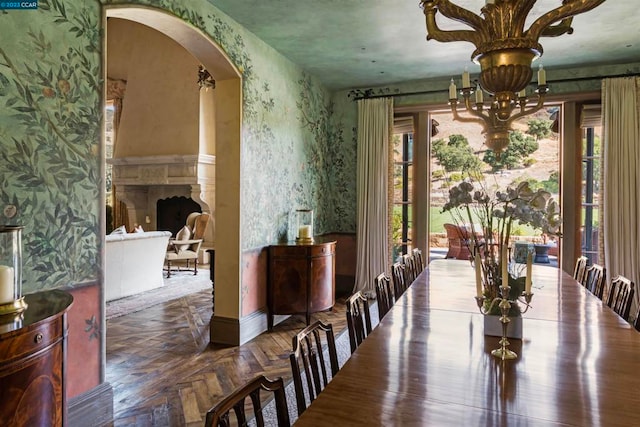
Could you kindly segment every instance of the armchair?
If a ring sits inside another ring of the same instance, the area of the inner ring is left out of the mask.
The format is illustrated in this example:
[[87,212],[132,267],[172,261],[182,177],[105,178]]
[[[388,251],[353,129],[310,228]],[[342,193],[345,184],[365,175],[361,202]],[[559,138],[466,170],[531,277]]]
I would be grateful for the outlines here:
[[175,261],[186,261],[186,267],[189,268],[190,261],[193,260],[194,264],[194,275],[197,275],[198,257],[200,249],[209,221],[210,215],[196,212],[190,214],[187,218],[185,226],[177,233],[175,239],[170,239],[166,253],[165,258],[167,265],[167,278],[171,278],[171,263]]

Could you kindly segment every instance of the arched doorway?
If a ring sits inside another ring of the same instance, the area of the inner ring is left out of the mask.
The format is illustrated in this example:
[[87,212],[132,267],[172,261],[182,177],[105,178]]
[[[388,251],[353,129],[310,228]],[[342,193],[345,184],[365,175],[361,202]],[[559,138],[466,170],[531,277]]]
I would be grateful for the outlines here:
[[[214,186],[216,194],[214,208],[216,235],[215,242],[216,316],[239,319],[240,295],[239,291],[240,275],[240,163],[241,141],[241,107],[242,95],[241,74],[231,62],[222,49],[203,32],[180,19],[162,10],[138,6],[132,7],[119,5],[105,8],[105,18],[118,18],[143,24],[169,37],[187,50],[215,78],[215,100],[225,108],[215,108],[215,171]],[[197,193],[192,198],[198,199]]]

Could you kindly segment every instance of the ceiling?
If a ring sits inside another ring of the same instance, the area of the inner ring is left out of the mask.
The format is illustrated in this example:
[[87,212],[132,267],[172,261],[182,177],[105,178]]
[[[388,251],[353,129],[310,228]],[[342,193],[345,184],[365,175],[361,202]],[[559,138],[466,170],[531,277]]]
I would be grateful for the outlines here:
[[[331,90],[382,86],[409,80],[417,80],[440,77],[458,76],[466,66],[473,75],[480,68],[469,60],[474,47],[471,43],[426,41],[425,19],[418,0],[207,0],[289,59],[320,79]],[[635,62],[640,60],[640,33],[638,0],[608,0],[593,10],[576,16],[573,21],[574,34],[552,38],[540,38],[545,52],[539,61],[548,70],[547,77],[553,81],[553,68],[563,68],[585,64],[592,65]],[[538,0],[530,15],[530,21],[561,4],[561,0]],[[486,0],[454,0],[453,2],[478,14]],[[455,24],[439,16],[440,29],[462,28],[459,24]]]

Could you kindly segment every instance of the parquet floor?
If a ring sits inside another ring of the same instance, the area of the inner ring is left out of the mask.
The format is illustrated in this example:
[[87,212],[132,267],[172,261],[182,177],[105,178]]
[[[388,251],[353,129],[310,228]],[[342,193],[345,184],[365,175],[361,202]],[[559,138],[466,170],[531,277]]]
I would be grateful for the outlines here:
[[[227,347],[209,344],[209,322],[211,315],[211,293],[206,290],[107,321],[106,379],[114,388],[114,426],[203,426],[205,412],[218,401],[239,386],[261,373],[273,377],[282,376],[286,383],[292,379],[288,357],[291,348],[291,337],[305,327],[304,316],[293,316],[275,327],[272,332],[266,332],[240,347]],[[346,328],[345,297],[337,299],[333,311],[313,314],[312,318],[333,324],[336,336]]]

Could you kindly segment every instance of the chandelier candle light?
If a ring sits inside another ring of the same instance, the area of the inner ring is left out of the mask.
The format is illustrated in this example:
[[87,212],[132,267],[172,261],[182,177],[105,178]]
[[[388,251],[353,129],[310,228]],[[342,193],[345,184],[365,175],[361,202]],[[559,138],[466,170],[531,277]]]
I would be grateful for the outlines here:
[[[543,107],[547,88],[545,70],[540,66],[538,71],[537,102],[527,109],[529,101],[526,90],[533,76],[531,63],[542,55],[543,49],[538,40],[541,36],[558,36],[573,32],[571,25],[573,16],[586,12],[600,5],[606,0],[563,0],[561,5],[537,18],[528,29],[524,29],[526,19],[537,0],[487,0],[481,11],[482,17],[447,0],[421,0],[421,6],[426,17],[427,38],[442,42],[467,41],[477,47],[470,58],[481,67],[478,85],[474,88],[471,84],[469,73],[466,68],[462,75],[462,94],[466,110],[472,117],[460,117],[457,110],[458,99],[456,86],[452,78],[449,88],[449,102],[455,120],[463,122],[476,122],[483,125],[486,145],[499,155],[509,143],[509,134],[512,122],[518,118],[534,113]],[[469,26],[473,30],[441,30],[436,22],[437,11],[445,17]],[[486,109],[482,91],[489,93],[493,98]],[[470,98],[475,92],[475,109]]]

